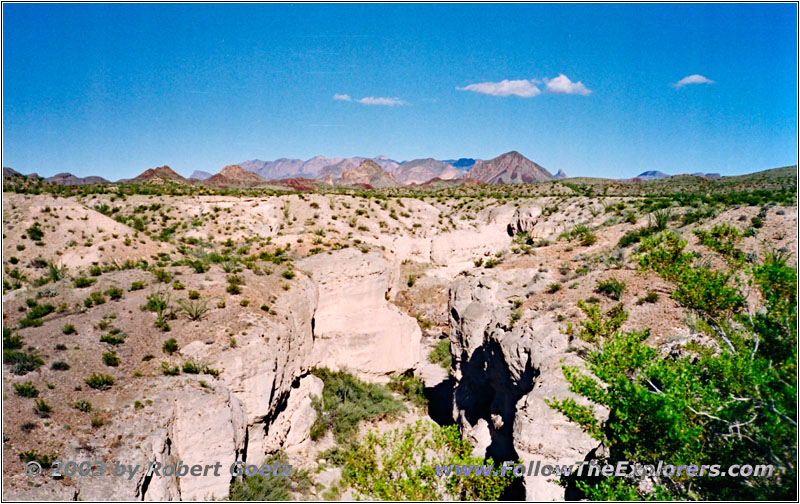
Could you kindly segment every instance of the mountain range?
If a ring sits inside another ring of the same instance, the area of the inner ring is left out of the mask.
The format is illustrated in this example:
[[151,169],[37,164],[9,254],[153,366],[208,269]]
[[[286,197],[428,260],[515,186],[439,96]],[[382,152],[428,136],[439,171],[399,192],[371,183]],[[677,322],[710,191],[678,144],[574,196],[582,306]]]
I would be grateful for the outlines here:
[[[548,181],[567,177],[561,169],[555,177],[546,169],[514,150],[489,160],[478,160],[471,158],[440,160],[429,158],[398,162],[385,156],[341,158],[330,158],[323,156],[316,156],[307,160],[282,158],[271,161],[255,159],[228,165],[217,174],[194,170],[190,178],[185,178],[166,165],[146,170],[136,177],[117,181],[123,183],[160,183],[199,184],[217,187],[247,187],[271,184],[289,187],[306,188],[321,184],[337,186],[398,187],[409,185],[422,186],[428,184],[462,183],[509,184]],[[47,179],[48,182],[65,185],[80,185],[109,182],[101,177],[77,177],[68,173],[61,173]],[[22,175],[10,168],[4,168],[4,176]]]

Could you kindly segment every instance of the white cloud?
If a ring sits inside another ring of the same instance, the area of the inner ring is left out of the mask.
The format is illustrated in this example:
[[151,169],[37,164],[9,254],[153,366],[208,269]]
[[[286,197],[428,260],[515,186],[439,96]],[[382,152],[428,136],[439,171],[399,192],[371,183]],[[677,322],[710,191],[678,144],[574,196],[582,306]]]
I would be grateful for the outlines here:
[[398,98],[384,97],[366,97],[356,100],[358,102],[365,105],[390,106],[394,106],[407,105],[408,103]]
[[389,106],[393,106],[408,105],[408,103],[398,98],[386,97],[375,97],[371,96],[358,99],[353,99],[349,94],[334,94],[333,99],[337,101],[356,102],[366,105]]
[[715,82],[709,79],[704,76],[698,74],[695,74],[684,77],[673,85],[677,88],[693,84],[712,84]]
[[538,81],[534,80],[505,80],[498,82],[487,82],[471,84],[463,87],[456,87],[457,90],[477,92],[477,93],[495,96],[515,96],[527,98],[536,96],[540,94],[541,90],[535,85]]
[[592,92],[581,82],[573,82],[563,74],[559,74],[558,77],[551,79],[545,79],[547,91],[551,93],[568,94],[577,94],[587,96]]

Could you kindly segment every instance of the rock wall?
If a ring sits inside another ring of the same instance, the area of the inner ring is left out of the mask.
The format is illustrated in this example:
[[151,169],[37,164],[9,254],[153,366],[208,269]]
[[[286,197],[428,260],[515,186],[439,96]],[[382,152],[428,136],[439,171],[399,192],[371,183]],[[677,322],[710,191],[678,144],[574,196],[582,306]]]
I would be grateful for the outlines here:
[[[540,460],[544,463],[574,463],[583,459],[597,444],[577,426],[546,405],[545,398],[572,396],[560,368],[561,363],[580,365],[580,359],[573,353],[567,352],[568,340],[549,317],[524,318],[512,326],[510,304],[506,301],[512,293],[505,284],[488,277],[468,277],[456,280],[451,287],[449,300],[451,349],[455,382],[453,405],[454,416],[464,435],[475,446],[474,455],[491,456],[496,460]],[[547,477],[524,477],[526,500],[565,500],[565,490]]]
[[413,368],[419,360],[421,331],[416,321],[386,300],[386,294],[392,282],[392,271],[388,262],[377,253],[364,253],[354,249],[344,249],[330,254],[318,254],[298,262],[297,267],[308,272],[317,284],[319,292],[319,301],[314,320],[314,333],[313,364],[334,369],[345,368],[368,377],[375,377]]
[[[140,469],[132,479],[115,477],[77,478],[71,481],[79,498],[85,500],[207,500],[227,497],[231,481],[230,466],[237,461],[260,465],[268,454],[280,449],[289,449],[306,439],[315,414],[310,405],[310,395],[322,395],[322,381],[307,374],[313,342],[313,317],[317,302],[316,285],[307,277],[299,277],[289,292],[281,296],[276,303],[276,311],[287,315],[277,319],[246,312],[239,314],[249,329],[237,335],[237,344],[235,348],[196,341],[179,350],[183,358],[191,358],[222,371],[216,380],[208,375],[184,375],[177,377],[157,377],[141,383],[142,390],[153,391],[146,408],[122,408],[109,427],[97,432],[91,442],[74,442],[68,446],[66,458],[72,460],[105,460],[110,466],[117,461],[141,465]],[[188,465],[221,463],[221,469],[203,476],[144,476],[150,462],[176,465],[179,460]],[[142,392],[122,389],[119,398]],[[108,436],[116,437],[116,441],[109,443]]]

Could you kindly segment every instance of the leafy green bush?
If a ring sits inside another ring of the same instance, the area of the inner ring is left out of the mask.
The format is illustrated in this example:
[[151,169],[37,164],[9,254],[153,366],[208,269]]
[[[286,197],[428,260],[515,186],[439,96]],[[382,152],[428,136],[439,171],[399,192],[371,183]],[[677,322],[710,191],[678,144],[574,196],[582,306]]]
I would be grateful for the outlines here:
[[179,349],[178,344],[175,338],[169,338],[163,343],[162,347],[162,351],[166,353],[171,355]]
[[100,342],[107,343],[113,346],[117,346],[125,342],[125,333],[114,334],[110,333],[100,337]]
[[76,288],[86,288],[92,286],[97,280],[93,278],[88,278],[84,276],[80,276],[74,280],[74,284]]
[[120,360],[116,352],[117,351],[110,351],[102,354],[102,359],[104,363],[108,366],[112,367],[116,367],[120,364]]
[[36,370],[44,364],[44,361],[35,348],[29,348],[28,351],[24,351],[16,349],[8,350],[3,349],[4,364],[13,364],[12,373],[18,375],[23,375]]
[[741,295],[729,283],[728,273],[691,265],[693,255],[682,252],[684,243],[673,236],[664,235],[648,245],[639,265],[653,269],[677,286],[672,295],[695,311],[702,323],[697,327],[716,339],[715,345],[687,344],[677,356],[664,357],[659,351],[644,344],[649,333],[615,333],[590,353],[586,362],[591,376],[572,366],[562,368],[572,391],[611,411],[606,420],[600,421],[593,406],[582,405],[570,398],[550,400],[550,405],[561,412],[609,449],[601,461],[613,464],[623,459],[654,465],[668,455],[672,464],[738,464],[743,460],[768,461],[779,471],[770,477],[736,478],[732,477],[692,478],[685,475],[655,480],[652,487],[643,487],[636,479],[578,480],[578,487],[590,500],[667,498],[701,500],[792,500],[796,498],[797,380],[797,274],[782,254],[772,253],[746,273],[749,281],[759,290],[765,306],[745,314]]
[[59,371],[65,371],[70,369],[70,368],[69,364],[63,361],[56,361],[51,365],[51,369]]
[[105,294],[108,295],[111,300],[118,300],[122,298],[123,294],[123,290],[117,287],[111,287],[105,291]]
[[546,291],[549,293],[555,293],[561,290],[562,289],[562,285],[558,282],[554,282],[550,284],[547,287]]
[[390,381],[387,385],[387,389],[400,394],[417,407],[423,408],[427,406],[428,401],[424,393],[424,384],[420,378],[413,376],[413,373],[408,372],[401,374],[394,373],[390,375]]
[[36,398],[39,394],[38,390],[32,382],[29,381],[24,383],[18,384],[14,384],[14,388],[16,395],[27,398]]
[[434,346],[428,356],[429,362],[440,365],[444,370],[450,370],[452,359],[450,348],[450,341],[448,337],[444,339],[440,339]]
[[72,324],[65,324],[62,329],[62,333],[66,335],[74,334],[76,331],[75,326]]
[[129,290],[132,291],[140,290],[144,288],[146,284],[142,281],[135,281],[133,282],[132,282],[130,287]]
[[613,277],[603,281],[598,281],[596,287],[596,292],[603,294],[614,300],[619,300],[626,287],[625,282],[620,281]]
[[74,404],[73,406],[80,411],[86,413],[91,412],[93,408],[90,402],[86,400],[80,400],[75,403]]
[[26,229],[29,238],[33,241],[39,241],[43,238],[44,232],[41,228],[39,221],[33,223],[33,225]]
[[112,376],[101,374],[93,373],[89,378],[85,379],[85,383],[92,388],[100,390],[107,390],[111,388],[114,384],[114,380]]
[[317,413],[317,418],[311,429],[311,439],[318,439],[331,430],[338,442],[344,442],[353,437],[360,421],[370,419],[393,418],[406,409],[403,403],[394,398],[383,386],[364,382],[344,370],[332,371],[326,368],[315,368],[312,373],[324,381],[323,398],[313,398],[313,405]]
[[169,363],[162,361],[161,366],[163,374],[167,376],[178,376],[180,373],[180,368],[177,366],[170,366]]
[[42,418],[49,418],[52,411],[52,407],[43,399],[37,399],[34,407],[34,411],[37,415]]
[[[264,476],[260,474],[252,476],[238,478],[231,484],[228,499],[232,501],[282,501],[295,500],[298,494],[302,495],[306,494],[312,489],[313,481],[308,470],[293,467],[288,477],[275,477],[271,475]],[[287,458],[283,451],[270,456],[259,466],[268,465],[273,468],[277,465],[285,465],[289,463]]]
[[357,499],[370,500],[391,500],[396,501],[419,500],[436,501],[457,500],[497,501],[515,479],[509,472],[504,476],[495,475],[484,477],[439,476],[436,472],[436,465],[495,465],[491,457],[485,460],[471,456],[472,446],[462,439],[456,426],[438,427],[431,423],[420,420],[416,424],[403,427],[381,434],[370,432],[360,443],[326,456],[335,460],[342,468],[342,482],[354,489]]

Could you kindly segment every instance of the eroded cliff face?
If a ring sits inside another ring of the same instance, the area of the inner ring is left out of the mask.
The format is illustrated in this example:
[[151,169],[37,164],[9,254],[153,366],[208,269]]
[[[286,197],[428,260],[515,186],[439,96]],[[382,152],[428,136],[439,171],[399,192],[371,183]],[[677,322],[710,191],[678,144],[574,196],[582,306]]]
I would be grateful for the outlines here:
[[[223,347],[203,341],[195,341],[179,351],[181,355],[221,371],[218,380],[205,375],[183,375],[179,377],[161,377],[141,382],[141,389],[152,391],[147,408],[122,407],[108,428],[98,432],[90,442],[68,443],[64,459],[72,460],[105,460],[108,473],[117,461],[141,466],[132,478],[120,477],[75,478],[70,482],[79,498],[89,500],[145,500],[150,501],[219,499],[227,497],[231,481],[230,466],[237,461],[260,465],[268,454],[280,449],[289,449],[306,441],[315,413],[310,403],[310,395],[322,395],[322,381],[307,373],[313,344],[313,318],[317,303],[317,286],[308,277],[300,279],[291,290],[276,301],[276,306],[285,316],[276,320],[240,311],[240,320],[247,329],[236,335],[237,345]],[[187,465],[221,463],[221,469],[209,471],[205,476],[145,476],[149,463],[175,464],[181,461]]]
[[394,372],[412,369],[419,360],[421,331],[416,321],[387,300],[390,287],[393,283],[393,270],[385,259],[377,253],[364,253],[352,248],[325,254],[318,254],[298,262],[298,267],[309,272],[319,288],[319,302],[314,321],[315,338],[313,352],[313,365],[336,369],[346,369],[371,379]]
[[[496,460],[541,460],[542,464],[571,464],[583,459],[597,444],[577,426],[547,405],[544,400],[551,398],[577,397],[570,393],[561,370],[561,364],[581,365],[580,359],[573,353],[567,351],[568,337],[560,332],[556,323],[549,317],[534,313],[512,323],[510,298],[537,294],[536,286],[520,289],[521,280],[535,275],[530,269],[496,273],[503,281],[489,276],[460,278],[452,284],[449,300],[451,349],[455,382],[453,405],[454,416],[465,437],[473,443],[476,456],[491,456]],[[526,476],[524,482],[526,500],[564,500],[566,491],[554,481],[543,477]]]

